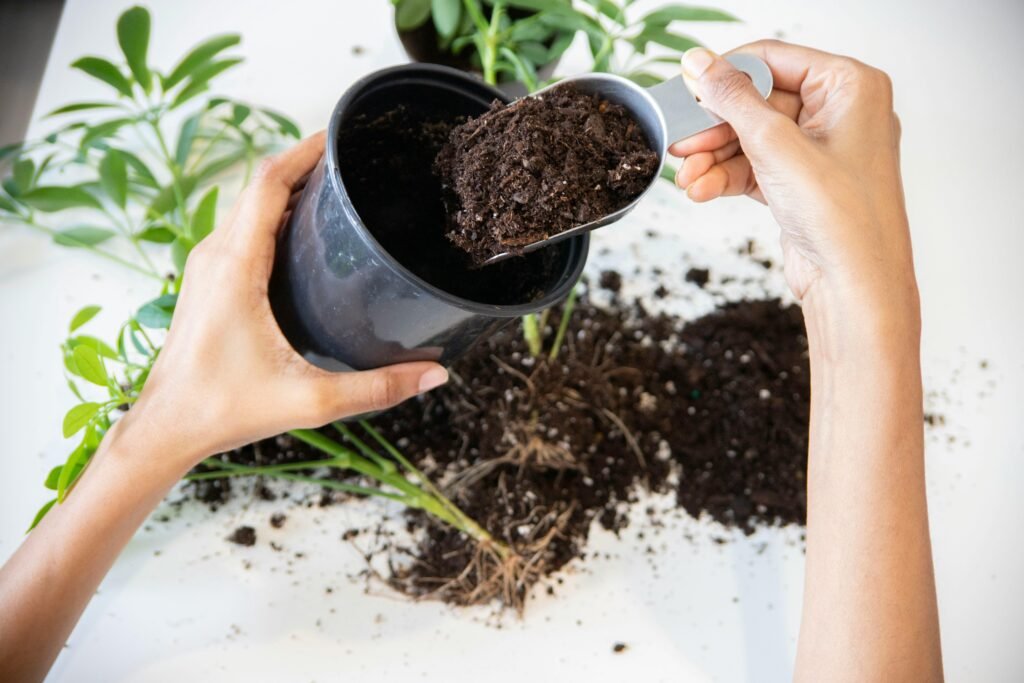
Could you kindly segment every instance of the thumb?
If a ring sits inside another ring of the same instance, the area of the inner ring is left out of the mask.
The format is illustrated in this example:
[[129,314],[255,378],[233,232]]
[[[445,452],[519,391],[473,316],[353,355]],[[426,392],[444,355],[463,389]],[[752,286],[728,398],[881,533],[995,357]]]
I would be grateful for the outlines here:
[[354,415],[382,410],[392,407],[412,397],[441,386],[448,381],[448,372],[442,365],[429,362],[410,362],[359,372],[324,373],[318,381],[317,401],[318,405],[314,412],[320,413],[317,417],[322,423]]
[[732,125],[742,143],[748,138],[755,138],[766,129],[781,124],[780,119],[788,120],[768,104],[755,87],[750,78],[722,57],[707,49],[698,47],[689,50],[683,55],[681,61],[683,78],[687,86],[703,106]]

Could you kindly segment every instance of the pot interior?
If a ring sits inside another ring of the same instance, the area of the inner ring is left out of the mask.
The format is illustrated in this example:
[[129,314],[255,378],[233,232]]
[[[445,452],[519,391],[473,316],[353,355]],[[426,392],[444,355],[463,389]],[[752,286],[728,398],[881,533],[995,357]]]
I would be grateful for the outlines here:
[[561,288],[567,290],[582,258],[583,243],[567,242],[492,266],[474,268],[466,255],[445,237],[446,228],[441,183],[432,171],[433,161],[452,127],[468,117],[485,112],[494,96],[494,92],[462,75],[440,72],[392,72],[393,78],[381,78],[367,85],[347,104],[337,121],[337,161],[342,185],[356,213],[377,243],[407,271],[447,294],[476,303],[505,306],[530,304]]

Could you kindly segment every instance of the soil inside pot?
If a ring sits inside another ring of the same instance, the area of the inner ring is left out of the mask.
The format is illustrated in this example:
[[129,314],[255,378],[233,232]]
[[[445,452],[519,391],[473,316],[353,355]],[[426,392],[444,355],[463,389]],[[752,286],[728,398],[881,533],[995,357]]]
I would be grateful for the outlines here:
[[487,113],[455,127],[433,166],[444,187],[448,218],[448,238],[480,264],[499,252],[520,253],[526,245],[605,216],[625,206],[644,191],[658,170],[658,158],[640,127],[624,108],[567,84],[507,105],[496,101]]
[[467,255],[445,238],[445,215],[439,179],[432,173],[432,163],[457,120],[428,115],[401,105],[383,113],[357,115],[343,127],[338,144],[338,164],[349,196],[359,216],[381,246],[403,266],[430,284],[451,294],[477,302],[500,305],[524,304],[541,297],[557,283],[567,260],[567,249],[551,249],[489,269],[475,269]]

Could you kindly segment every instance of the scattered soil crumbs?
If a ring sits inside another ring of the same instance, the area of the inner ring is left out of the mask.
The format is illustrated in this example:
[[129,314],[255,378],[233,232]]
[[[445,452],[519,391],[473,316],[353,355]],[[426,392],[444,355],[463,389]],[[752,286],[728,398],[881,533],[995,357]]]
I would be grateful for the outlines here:
[[561,276],[567,256],[567,244],[545,249],[521,258],[480,269],[474,268],[469,256],[445,238],[446,220],[440,180],[431,172],[434,160],[455,124],[465,118],[454,115],[423,114],[404,105],[382,113],[357,115],[343,127],[338,139],[338,161],[340,173],[356,212],[383,248],[409,270],[427,282],[454,295],[480,302],[501,305],[527,303],[546,293]]
[[616,642],[612,647],[612,651],[617,654],[625,652],[628,648],[627,644],[620,642]]
[[[772,300],[732,303],[688,324],[676,317],[649,314],[639,303],[599,308],[583,298],[578,302],[565,343],[556,360],[530,358],[518,328],[510,327],[483,341],[451,368],[452,381],[435,391],[407,402],[375,420],[376,426],[473,518],[497,538],[534,559],[529,580],[516,587],[520,600],[533,582],[582,555],[593,520],[616,534],[628,525],[627,509],[641,491],[675,492],[679,505],[695,517],[704,515],[749,534],[758,526],[804,523],[809,386],[807,351],[801,309]],[[408,511],[408,526],[425,531],[413,548],[386,544],[384,550],[393,560],[388,583],[406,594],[464,604],[475,602],[472,588],[482,574],[480,549],[453,530],[418,511]],[[267,464],[319,457],[289,437],[281,436],[220,456],[234,461]],[[550,324],[545,331],[547,348],[555,334]],[[220,488],[214,504],[228,495]],[[548,320],[558,321],[561,313],[553,311]]]
[[625,206],[642,193],[658,170],[658,158],[635,120],[621,107],[567,85],[507,105],[496,101],[490,111],[453,129],[447,144],[441,150],[434,167],[443,184],[449,220],[448,237],[479,264],[502,252],[520,253],[524,246],[571,228],[603,217]]
[[233,543],[244,546],[253,546],[256,541],[256,533],[254,528],[250,526],[240,526],[234,530],[227,540]]
[[705,268],[698,268],[694,267],[689,269],[685,275],[685,280],[694,284],[701,288],[704,288],[708,282],[710,278],[709,270]]

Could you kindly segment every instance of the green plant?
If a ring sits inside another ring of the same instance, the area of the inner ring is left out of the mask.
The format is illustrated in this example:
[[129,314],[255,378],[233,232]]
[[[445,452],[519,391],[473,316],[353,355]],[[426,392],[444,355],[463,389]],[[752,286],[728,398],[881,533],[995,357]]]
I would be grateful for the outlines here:
[[[283,136],[299,138],[298,126],[278,112],[222,97],[203,97],[214,79],[243,60],[226,52],[240,43],[240,35],[230,34],[213,37],[197,45],[164,74],[147,62],[151,17],[145,8],[135,7],[120,15],[116,32],[124,61],[117,63],[101,57],[87,55],[70,65],[108,87],[108,98],[67,104],[49,113],[47,118],[86,114],[101,116],[68,121],[40,140],[0,148],[0,160],[11,157],[11,175],[0,184],[0,220],[23,225],[50,236],[57,245],[83,249],[160,281],[165,278],[145,245],[169,245],[176,281],[190,250],[213,228],[219,188],[210,184],[244,163],[249,170],[254,160],[274,147]],[[85,221],[68,227],[54,214],[74,209]],[[117,240],[130,246],[130,257],[117,250]],[[175,138],[167,134],[172,122],[178,123]]]
[[538,68],[557,60],[569,46],[577,34],[585,35],[593,62],[590,70],[619,73],[646,87],[663,79],[649,68],[659,62],[677,63],[678,56],[647,56],[650,45],[661,45],[678,53],[700,44],[695,38],[675,31],[673,25],[678,22],[731,22],[737,20],[734,16],[716,9],[679,4],[670,4],[636,17],[631,0],[434,0],[393,0],[398,30],[411,31],[432,20],[440,50],[457,56],[472,47],[471,63],[480,70],[486,82],[495,84],[501,76],[520,81],[530,92],[539,87]]
[[[219,187],[199,191],[222,173],[246,162],[247,168],[283,134],[299,138],[299,128],[282,114],[220,97],[211,98],[181,122],[172,155],[163,130],[166,116],[208,89],[212,78],[242,60],[217,56],[240,41],[237,34],[212,38],[195,47],[165,76],[146,63],[151,18],[145,8],[133,7],[120,16],[116,30],[126,63],[119,65],[97,57],[82,58],[72,65],[115,89],[117,100],[72,103],[52,112],[51,116],[89,110],[117,110],[117,117],[95,123],[77,122],[66,125],[39,142],[5,147],[0,156],[14,156],[11,175],[0,183],[0,217],[46,233],[58,244],[84,249],[161,281],[160,295],[140,307],[120,328],[114,346],[81,331],[102,309],[92,304],[75,313],[69,325],[69,336],[61,346],[68,386],[79,402],[64,415],[63,437],[82,436],[64,463],[50,470],[44,485],[56,493],[35,515],[30,531],[54,505],[64,500],[114,422],[138,399],[160,350],[164,331],[170,327],[187,253],[213,230]],[[383,454],[341,422],[333,426],[355,451],[314,430],[296,430],[290,434],[324,452],[324,459],[286,465],[249,467],[210,457],[190,480],[244,476],[265,476],[315,483],[325,487],[386,498],[423,511],[466,534],[489,560],[495,591],[516,583],[501,578],[522,571],[520,557],[461,511],[369,423],[359,424]],[[53,214],[68,209],[87,209],[97,221],[85,226],[46,225],[38,220],[38,213]],[[143,244],[169,247],[175,270],[166,278],[158,272]],[[316,476],[324,467],[351,471],[376,483],[366,486]],[[132,246],[134,261],[102,246],[117,236]],[[87,179],[63,186],[45,179],[73,169]],[[148,164],[130,148],[131,141],[142,145],[151,160]],[[513,605],[517,597],[508,593],[505,603]]]

